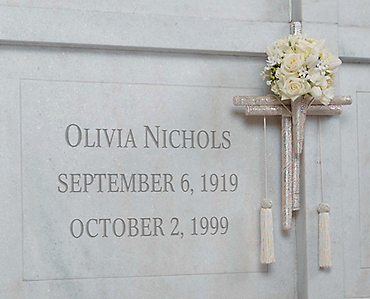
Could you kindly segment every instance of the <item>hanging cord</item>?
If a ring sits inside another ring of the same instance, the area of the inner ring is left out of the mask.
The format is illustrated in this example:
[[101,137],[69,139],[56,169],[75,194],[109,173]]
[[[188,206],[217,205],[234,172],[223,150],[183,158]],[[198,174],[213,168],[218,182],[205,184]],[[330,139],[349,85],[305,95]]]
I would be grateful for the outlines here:
[[330,224],[330,218],[329,214],[330,208],[329,204],[324,202],[324,193],[323,170],[322,145],[321,122],[320,115],[318,118],[319,139],[320,159],[321,184],[321,192],[322,200],[320,204],[319,204],[317,208],[319,224],[319,268],[330,268],[332,264],[331,257],[331,240],[330,233],[331,235]]
[[322,203],[324,203],[324,190],[323,173],[323,166],[322,149],[322,144],[321,127],[321,118],[322,117],[318,116],[318,120],[319,138],[319,147],[320,163],[320,167],[321,185],[321,189]]
[[264,170],[265,180],[265,198],[267,198],[268,189],[267,188],[267,144],[267,140],[266,133],[267,129],[266,120],[266,116],[264,116],[264,166],[265,172]]
[[273,227],[272,206],[272,201],[267,198],[267,192],[268,194],[267,185],[267,140],[266,133],[267,129],[266,120],[266,116],[264,116],[264,151],[265,185],[265,197],[261,200],[260,218],[261,240],[261,250],[260,259],[261,263],[265,264],[269,264],[275,262],[274,245]]

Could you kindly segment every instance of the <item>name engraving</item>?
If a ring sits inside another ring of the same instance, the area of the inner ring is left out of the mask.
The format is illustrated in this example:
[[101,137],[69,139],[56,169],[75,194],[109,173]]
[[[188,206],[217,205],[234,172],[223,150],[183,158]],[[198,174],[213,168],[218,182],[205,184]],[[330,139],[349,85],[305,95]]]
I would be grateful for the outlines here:
[[[176,149],[180,148],[199,149],[222,149],[226,150],[231,148],[231,133],[228,129],[221,132],[214,130],[206,130],[170,129],[164,129],[157,125],[153,128],[147,125],[143,125],[143,132],[139,135],[144,136],[142,146],[144,148],[160,148],[164,149],[171,148]],[[68,146],[73,147],[98,148],[138,148],[136,139],[133,129],[111,128],[112,129],[104,128],[82,128],[77,124],[73,123],[68,125],[65,130],[65,139]]]

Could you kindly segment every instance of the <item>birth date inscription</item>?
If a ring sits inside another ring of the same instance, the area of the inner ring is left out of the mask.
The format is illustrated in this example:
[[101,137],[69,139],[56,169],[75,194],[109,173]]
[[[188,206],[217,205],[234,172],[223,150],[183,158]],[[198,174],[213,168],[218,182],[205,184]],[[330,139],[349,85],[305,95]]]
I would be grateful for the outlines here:
[[[152,193],[164,192],[165,193],[178,191],[193,194],[197,191],[202,192],[235,192],[238,188],[239,180],[238,175],[234,173],[230,174],[218,174],[214,173],[201,175],[196,178],[191,178],[187,172],[177,177],[173,174],[169,173],[82,173],[60,173],[58,176],[58,184],[57,189],[59,193],[130,193],[134,192],[143,193],[147,192]],[[192,183],[195,179],[201,182],[201,188],[195,191],[192,186]]]

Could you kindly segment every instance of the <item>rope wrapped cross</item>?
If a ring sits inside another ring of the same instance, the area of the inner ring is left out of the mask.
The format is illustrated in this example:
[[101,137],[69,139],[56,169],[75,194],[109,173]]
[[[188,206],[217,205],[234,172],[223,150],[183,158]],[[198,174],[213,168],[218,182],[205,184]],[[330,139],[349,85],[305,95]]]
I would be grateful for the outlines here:
[[292,212],[300,209],[300,154],[302,153],[304,137],[305,121],[307,115],[314,116],[328,116],[341,114],[342,109],[342,105],[349,105],[353,102],[350,96],[335,96],[331,101],[329,105],[324,105],[317,101],[309,101],[299,98],[294,101],[287,100],[283,102],[278,96],[272,95],[264,96],[235,96],[233,100],[234,106],[245,106],[245,114],[248,116],[273,116],[282,115],[281,127],[282,145],[282,225],[283,230],[289,230],[292,226]]
[[[282,163],[282,230],[288,230],[292,229],[292,212],[300,209],[300,158],[303,148],[306,119],[307,115],[318,116],[319,134],[321,181],[321,203],[318,207],[319,219],[319,256],[318,263],[320,268],[331,268],[331,253],[329,204],[325,202],[323,184],[322,146],[320,116],[341,115],[342,105],[349,105],[353,102],[350,96],[333,96],[335,83],[333,70],[341,64],[340,59],[332,56],[324,47],[324,41],[301,36],[302,26],[301,21],[291,21],[291,35],[287,38],[276,41],[273,46],[266,49],[268,57],[266,61],[267,65],[261,74],[274,93],[280,95],[250,96],[235,96],[233,100],[235,106],[245,106],[245,115],[250,116],[264,116],[265,171],[265,187],[267,191],[266,148],[266,116],[281,115]],[[260,261],[264,264],[270,264],[275,261],[272,216],[271,206],[261,205],[260,213],[261,245]],[[261,203],[267,202],[265,198]]]

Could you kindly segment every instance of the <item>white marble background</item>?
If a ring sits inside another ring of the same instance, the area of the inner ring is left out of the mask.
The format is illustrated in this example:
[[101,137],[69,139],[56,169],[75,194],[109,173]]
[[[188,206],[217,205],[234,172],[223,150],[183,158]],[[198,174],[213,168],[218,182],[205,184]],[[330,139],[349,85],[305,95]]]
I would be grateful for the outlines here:
[[[368,152],[367,114],[369,95],[369,61],[370,54],[368,0],[344,1],[340,0],[302,1],[303,30],[307,35],[326,38],[329,49],[339,54],[344,63],[339,74],[337,94],[351,94],[356,102],[350,107],[345,107],[342,116],[324,119],[322,123],[326,197],[331,206],[333,269],[326,271],[319,270],[317,264],[317,219],[316,206],[320,200],[317,134],[317,118],[308,119],[304,157],[303,206],[296,218],[296,227],[288,234],[282,234],[277,204],[274,213],[277,260],[266,272],[255,271],[255,262],[234,266],[253,271],[251,273],[84,279],[72,279],[48,276],[42,281],[36,279],[31,270],[39,271],[41,257],[37,259],[26,250],[29,245],[27,238],[28,223],[45,225],[41,219],[30,220],[23,212],[32,208],[32,199],[22,187],[21,173],[25,166],[21,160],[21,84],[24,80],[112,82],[118,83],[202,87],[209,96],[215,93],[225,95],[224,103],[231,104],[231,95],[241,92],[267,92],[258,75],[264,64],[264,48],[276,39],[289,34],[290,1],[246,1],[234,0],[230,2],[198,1],[103,1],[34,1],[2,0],[0,4],[0,35],[1,141],[0,156],[2,168],[0,184],[1,195],[0,274],[0,298],[274,298],[370,298],[368,210],[369,201],[367,156]],[[270,161],[269,175],[277,180],[270,183],[270,196],[276,203],[280,198],[280,140],[278,120],[268,119],[268,133]],[[245,120],[235,107],[235,113],[234,118],[243,123],[240,133],[245,132],[253,142],[256,156],[262,153],[257,148],[258,143],[262,147],[262,119]],[[247,201],[245,208],[248,213],[258,212],[258,197]],[[255,195],[264,190],[260,172],[251,183],[256,186]],[[255,232],[258,225],[256,214],[247,229]],[[250,244],[251,252],[258,252],[257,244]],[[71,264],[79,262],[71,258]],[[70,269],[79,269],[69,264]],[[59,272],[54,268],[50,273]]]

